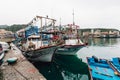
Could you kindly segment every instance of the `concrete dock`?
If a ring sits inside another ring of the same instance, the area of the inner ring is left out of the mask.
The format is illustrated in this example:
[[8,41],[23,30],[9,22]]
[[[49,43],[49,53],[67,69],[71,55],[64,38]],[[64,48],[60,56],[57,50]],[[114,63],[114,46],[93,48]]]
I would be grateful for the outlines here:
[[[5,62],[1,65],[1,69],[3,74],[3,80],[46,80],[44,76],[41,74],[39,72],[33,65],[32,63],[31,63],[23,56],[21,51],[13,44],[11,44],[12,48],[9,52],[5,54],[4,61]],[[12,65],[7,63],[7,59],[12,58],[13,57],[17,57],[18,59],[16,63],[12,64]]]

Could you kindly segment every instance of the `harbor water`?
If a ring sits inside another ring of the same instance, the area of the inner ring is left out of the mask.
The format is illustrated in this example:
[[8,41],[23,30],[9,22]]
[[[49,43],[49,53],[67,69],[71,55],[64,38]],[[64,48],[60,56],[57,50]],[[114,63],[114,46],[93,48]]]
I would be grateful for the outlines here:
[[112,59],[110,58],[116,57],[120,57],[120,38],[96,38],[94,39],[89,39],[89,45],[88,46],[81,49],[77,52],[77,55],[80,59],[81,57],[83,61],[86,62],[86,57],[90,57],[94,55],[95,56],[99,58]]
[[44,63],[40,62],[34,63],[35,67],[37,67],[39,69],[40,73],[42,73],[47,80],[89,80],[89,75],[88,68],[86,62],[86,57],[89,57],[94,55],[95,56],[99,58],[111,59],[113,57],[120,57],[120,38],[98,38],[92,39],[92,38],[88,40],[89,45],[85,47],[83,47],[77,52],[72,54],[77,54],[75,55],[65,55],[55,54],[52,62],[50,63]]

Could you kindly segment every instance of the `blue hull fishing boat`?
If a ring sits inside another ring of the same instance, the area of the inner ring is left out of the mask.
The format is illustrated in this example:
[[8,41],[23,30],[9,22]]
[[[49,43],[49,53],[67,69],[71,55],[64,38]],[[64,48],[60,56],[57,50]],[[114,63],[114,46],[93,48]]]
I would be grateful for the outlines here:
[[94,56],[90,57],[87,57],[87,61],[89,69],[90,74],[91,76],[91,80],[120,80],[120,77],[117,75],[116,74],[114,70],[113,69],[112,67],[111,69],[111,65],[109,65],[108,61],[104,59],[99,59]]

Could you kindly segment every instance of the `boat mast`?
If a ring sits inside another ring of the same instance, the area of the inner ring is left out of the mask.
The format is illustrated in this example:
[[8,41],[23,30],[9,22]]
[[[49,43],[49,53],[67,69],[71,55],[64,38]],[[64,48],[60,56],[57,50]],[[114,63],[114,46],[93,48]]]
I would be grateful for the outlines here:
[[61,19],[60,17],[60,22],[59,26],[61,27]]
[[73,25],[75,25],[74,18],[74,8],[73,10],[73,15],[72,13],[73,17]]
[[41,26],[40,30],[41,36],[40,35],[41,41],[41,48],[42,46],[42,17],[40,17],[40,21],[41,25],[39,26]]
[[59,26],[59,30],[60,32],[62,28],[61,25],[61,19],[60,17],[60,21],[59,24],[60,22]]
[[75,25],[74,16],[74,8],[73,10],[73,25],[76,29],[76,37],[78,40],[79,41],[78,35],[78,31],[77,27],[79,26]]
[[[49,16],[44,17],[40,16],[35,16],[40,19],[40,23],[42,23],[40,25],[41,29],[40,27],[41,39],[40,37],[41,41],[41,47],[42,45],[42,35],[43,23],[42,25],[43,21],[42,19],[45,19],[45,23],[46,27],[47,25],[46,21],[49,20],[51,20],[53,28],[55,28],[55,21],[57,20],[50,18],[47,17]],[[54,31],[55,31],[55,30],[54,29]]]
[[73,31],[75,23],[74,20],[74,8],[73,10],[73,14],[72,12],[73,18],[73,23],[71,27],[72,29],[72,35],[74,31]]

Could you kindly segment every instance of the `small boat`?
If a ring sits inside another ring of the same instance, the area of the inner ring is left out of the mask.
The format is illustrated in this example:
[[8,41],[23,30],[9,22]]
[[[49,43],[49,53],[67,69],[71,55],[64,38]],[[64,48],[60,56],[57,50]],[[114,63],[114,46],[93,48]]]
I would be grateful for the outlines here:
[[8,52],[10,47],[8,43],[6,42],[1,42],[0,40],[0,46],[4,52]]
[[91,76],[91,80],[120,80],[120,77],[116,75],[114,71],[108,63],[106,59],[98,59],[97,57],[93,56],[91,57],[87,57],[87,61],[89,69],[90,74]]

